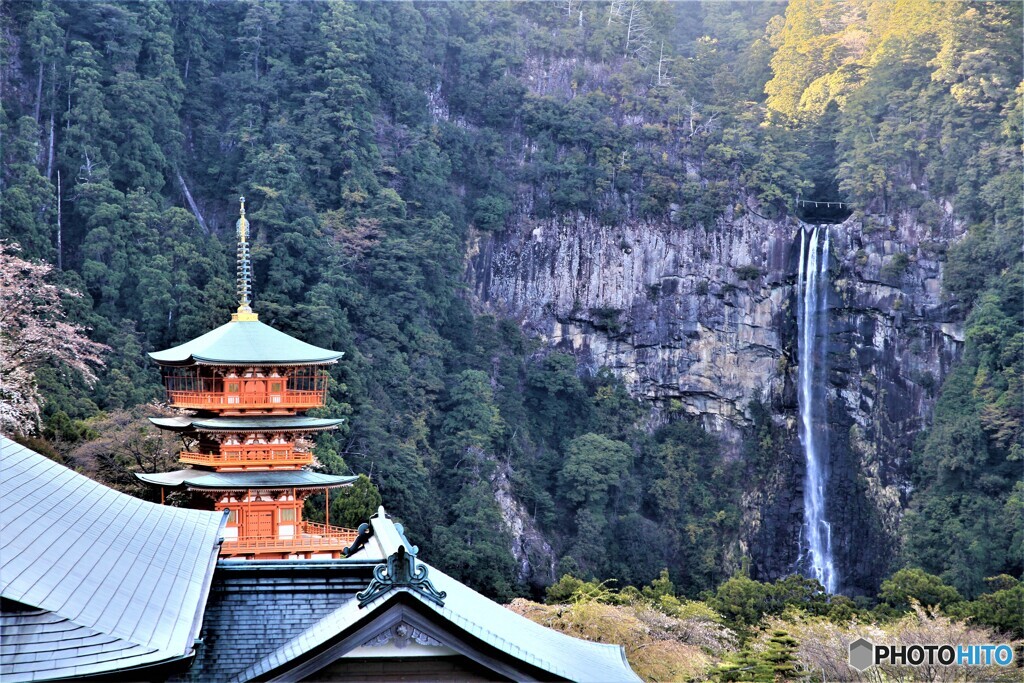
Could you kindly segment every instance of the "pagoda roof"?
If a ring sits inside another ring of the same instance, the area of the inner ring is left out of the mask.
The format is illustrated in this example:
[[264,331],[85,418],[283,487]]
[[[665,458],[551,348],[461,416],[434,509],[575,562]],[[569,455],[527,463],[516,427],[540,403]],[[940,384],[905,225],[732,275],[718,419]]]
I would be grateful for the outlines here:
[[342,476],[325,474],[306,470],[214,472],[189,468],[183,470],[161,473],[135,473],[137,478],[149,484],[171,488],[181,487],[191,489],[227,491],[245,489],[286,489],[333,488],[347,485],[356,480],[357,476]]
[[344,354],[306,343],[256,320],[229,322],[197,338],[167,350],[148,353],[159,364],[173,366],[208,365],[283,365],[324,364],[336,362]]
[[322,431],[334,428],[343,422],[343,419],[329,419],[300,416],[283,416],[255,415],[251,416],[205,418],[190,416],[178,416],[163,418],[148,418],[152,423],[161,429],[186,432],[194,431],[207,432],[242,432],[263,431],[272,432],[277,430],[286,431]]
[[182,509],[143,501],[106,487],[0,435],[0,594],[5,599],[0,614],[0,676],[5,682],[90,676],[107,678],[126,669],[142,670],[184,661],[193,654],[210,589],[226,513]]

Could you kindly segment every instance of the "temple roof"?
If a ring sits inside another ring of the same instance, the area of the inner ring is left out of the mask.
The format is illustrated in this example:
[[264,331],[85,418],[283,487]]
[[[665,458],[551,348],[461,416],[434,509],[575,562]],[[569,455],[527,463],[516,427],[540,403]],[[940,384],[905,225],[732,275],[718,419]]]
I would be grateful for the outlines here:
[[38,680],[84,676],[102,676],[125,669],[154,666],[190,657],[201,624],[219,548],[219,539],[227,514],[155,505],[107,488],[0,435],[0,593],[4,600],[0,616],[3,636],[0,648],[0,677],[5,681]]
[[247,432],[261,431],[272,432],[279,430],[284,431],[321,431],[333,428],[342,423],[344,419],[328,419],[299,416],[279,416],[257,415],[249,417],[204,418],[189,416],[178,416],[166,418],[149,418],[154,425],[162,429],[177,431],[226,432],[238,431]]
[[229,322],[197,338],[167,350],[149,353],[150,357],[162,365],[185,366],[197,364],[204,365],[290,365],[335,363],[343,354],[339,352],[317,347],[299,340],[258,321],[251,320]]
[[[232,582],[234,573],[249,586],[268,586],[265,593],[250,598],[268,612],[257,617],[278,624],[275,601],[281,601],[285,615],[297,595],[281,589],[271,592],[267,581],[275,581],[282,571],[295,571],[295,585],[302,586],[304,600],[309,602],[309,614],[318,620],[281,630],[288,636],[254,649],[250,643],[218,636],[219,606],[212,606],[211,625],[205,636],[219,646],[203,653],[192,674],[234,681],[298,679],[317,671],[317,657],[343,657],[357,647],[377,644],[388,637],[379,624],[386,612],[400,610],[403,620],[411,620],[431,631],[426,640],[438,648],[470,647],[467,642],[501,655],[507,663],[506,675],[515,680],[530,678],[582,681],[640,681],[626,661],[622,646],[584,641],[541,626],[492,601],[435,568],[414,558],[419,549],[409,543],[400,524],[395,524],[381,507],[362,531],[347,560],[327,562],[220,562],[221,581]],[[394,565],[387,562],[398,553],[412,558],[418,580],[404,581],[399,577],[390,585],[382,585],[378,576],[387,578]],[[314,578],[325,585],[321,590],[332,593],[330,599],[316,600],[308,585]],[[229,616],[248,614],[242,605],[225,605]],[[433,631],[427,621],[417,621],[414,611],[443,626]],[[239,661],[255,656],[250,666],[235,670]],[[246,649],[245,657],[231,651],[236,647]],[[231,630],[247,627],[234,620]],[[445,630],[456,636],[446,640]],[[368,572],[373,566],[387,569]]]
[[332,488],[347,485],[356,480],[358,476],[340,476],[324,474],[307,470],[218,472],[190,469],[161,473],[135,473],[137,478],[149,484],[171,488],[181,487],[192,489],[213,490],[315,488]]

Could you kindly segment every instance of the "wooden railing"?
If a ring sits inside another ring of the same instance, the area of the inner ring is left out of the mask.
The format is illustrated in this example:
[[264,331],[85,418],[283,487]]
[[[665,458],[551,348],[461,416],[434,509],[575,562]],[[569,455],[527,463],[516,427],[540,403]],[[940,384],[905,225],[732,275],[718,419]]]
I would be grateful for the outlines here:
[[265,409],[269,408],[304,409],[323,406],[326,391],[307,391],[287,390],[275,393],[267,392],[244,392],[240,393],[168,390],[167,394],[170,403],[176,407],[188,409]]
[[307,521],[301,522],[302,532],[309,535],[326,536],[344,536],[349,542],[354,541],[357,534],[355,530]]
[[236,539],[226,539],[222,545],[221,555],[236,555],[270,553],[295,553],[340,551],[353,544],[358,530],[313,523],[304,521],[299,524],[296,536],[292,538],[254,537],[243,537]]
[[187,464],[195,464],[216,467],[239,467],[248,468],[253,467],[266,468],[274,466],[299,466],[311,464],[313,460],[313,454],[309,452],[298,452],[290,445],[275,446],[270,444],[232,449],[222,448],[222,452],[218,454],[203,453],[183,451],[179,455],[180,462]]

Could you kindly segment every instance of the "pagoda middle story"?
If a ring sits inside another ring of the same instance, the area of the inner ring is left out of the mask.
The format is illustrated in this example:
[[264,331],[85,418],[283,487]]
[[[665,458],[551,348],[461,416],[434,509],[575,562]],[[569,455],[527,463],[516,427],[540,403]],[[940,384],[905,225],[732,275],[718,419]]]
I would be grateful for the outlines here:
[[[317,432],[335,429],[342,420],[307,417],[304,411],[324,406],[328,383],[327,367],[337,362],[342,353],[310,345],[260,322],[250,306],[248,229],[243,198],[238,226],[238,271],[239,307],[227,324],[174,348],[148,354],[160,365],[169,404],[192,414],[151,420],[157,427],[179,433],[187,447],[178,455],[181,463],[192,467],[172,472],[135,475],[144,482],[160,488],[162,502],[168,490],[188,490],[197,506],[229,512],[221,557],[241,559],[297,559],[338,558],[357,536],[355,530],[329,525],[329,490],[350,485],[357,477],[322,474],[306,468],[314,462],[308,439]],[[327,515],[324,525],[303,520],[304,501],[316,492],[325,494]]]

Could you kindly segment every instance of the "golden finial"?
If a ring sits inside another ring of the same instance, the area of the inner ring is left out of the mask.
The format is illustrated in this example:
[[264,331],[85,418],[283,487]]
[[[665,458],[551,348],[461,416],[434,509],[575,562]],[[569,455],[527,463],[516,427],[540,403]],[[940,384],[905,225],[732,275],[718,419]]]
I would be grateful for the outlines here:
[[238,241],[237,256],[237,289],[239,300],[237,312],[232,314],[232,321],[258,321],[258,314],[254,313],[250,305],[251,301],[251,265],[248,239],[249,235],[249,224],[245,216],[245,199],[243,195],[240,199],[240,217],[236,224]]

